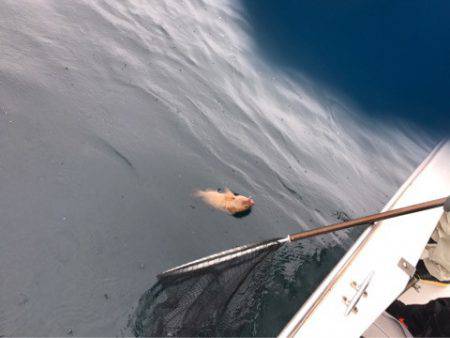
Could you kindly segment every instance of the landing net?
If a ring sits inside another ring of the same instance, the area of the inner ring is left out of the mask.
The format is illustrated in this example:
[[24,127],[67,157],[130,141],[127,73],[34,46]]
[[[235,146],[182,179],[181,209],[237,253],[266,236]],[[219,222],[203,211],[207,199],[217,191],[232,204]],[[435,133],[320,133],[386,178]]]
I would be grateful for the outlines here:
[[[242,325],[246,320],[250,320],[246,309],[252,308],[252,303],[263,286],[265,270],[270,267],[273,254],[280,246],[283,240],[258,243],[246,248],[243,255],[235,256],[231,259],[220,261],[221,254],[217,254],[195,262],[170,270],[160,275],[159,280],[153,287],[142,296],[137,307],[133,333],[137,336],[222,336],[231,335],[237,331],[236,325]],[[214,259],[214,264],[210,265],[204,263],[209,262]],[[243,308],[242,304],[249,305]]]

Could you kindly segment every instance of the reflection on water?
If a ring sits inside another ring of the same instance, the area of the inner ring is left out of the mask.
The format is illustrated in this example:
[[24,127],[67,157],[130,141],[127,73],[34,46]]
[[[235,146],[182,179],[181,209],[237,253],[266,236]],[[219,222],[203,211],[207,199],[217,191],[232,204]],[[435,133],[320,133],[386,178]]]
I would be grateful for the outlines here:
[[[126,324],[142,294],[154,283],[156,274],[172,266],[238,245],[275,237],[335,221],[334,213],[341,210],[352,216],[379,210],[435,142],[408,128],[359,117],[358,111],[298,74],[277,73],[255,53],[252,30],[241,7],[234,1],[109,2],[15,1],[9,0],[0,2],[0,163],[1,186],[0,267],[1,282],[0,335],[107,336],[132,334]],[[353,232],[344,232],[302,242],[302,249],[287,252],[280,257],[248,324],[238,331],[243,334],[274,334],[353,240]],[[191,197],[194,190],[206,186],[225,186],[255,199],[256,204],[248,217],[234,218],[207,208]]]

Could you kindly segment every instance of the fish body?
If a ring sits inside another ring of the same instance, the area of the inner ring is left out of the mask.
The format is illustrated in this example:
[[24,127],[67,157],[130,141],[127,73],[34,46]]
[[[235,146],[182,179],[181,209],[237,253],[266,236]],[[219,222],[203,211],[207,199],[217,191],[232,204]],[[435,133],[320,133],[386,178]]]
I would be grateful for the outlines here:
[[204,202],[216,209],[227,212],[231,214],[241,213],[251,208],[255,204],[252,198],[240,195],[236,195],[227,188],[226,187],[222,193],[218,191],[209,189],[205,190],[199,190],[194,193],[194,196],[201,198]]

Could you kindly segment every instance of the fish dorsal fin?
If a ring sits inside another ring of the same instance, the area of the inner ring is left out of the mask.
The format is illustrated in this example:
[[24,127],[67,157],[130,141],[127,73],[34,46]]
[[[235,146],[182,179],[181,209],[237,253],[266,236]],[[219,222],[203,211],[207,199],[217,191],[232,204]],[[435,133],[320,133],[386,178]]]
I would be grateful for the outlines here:
[[225,195],[225,199],[228,201],[233,200],[235,197],[234,193],[231,190],[227,188],[225,188],[224,191]]

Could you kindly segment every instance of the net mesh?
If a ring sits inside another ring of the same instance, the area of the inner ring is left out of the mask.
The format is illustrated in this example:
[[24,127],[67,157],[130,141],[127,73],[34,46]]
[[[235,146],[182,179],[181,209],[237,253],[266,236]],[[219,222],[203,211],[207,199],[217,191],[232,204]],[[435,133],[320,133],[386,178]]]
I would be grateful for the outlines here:
[[[133,332],[137,336],[228,336],[239,331],[236,325],[242,325],[250,320],[249,315],[246,310],[252,308],[252,303],[263,286],[264,275],[271,262],[274,252],[279,248],[280,243],[215,265],[181,274],[163,275],[157,283],[140,298],[136,311]],[[249,305],[243,308],[242,304]]]

